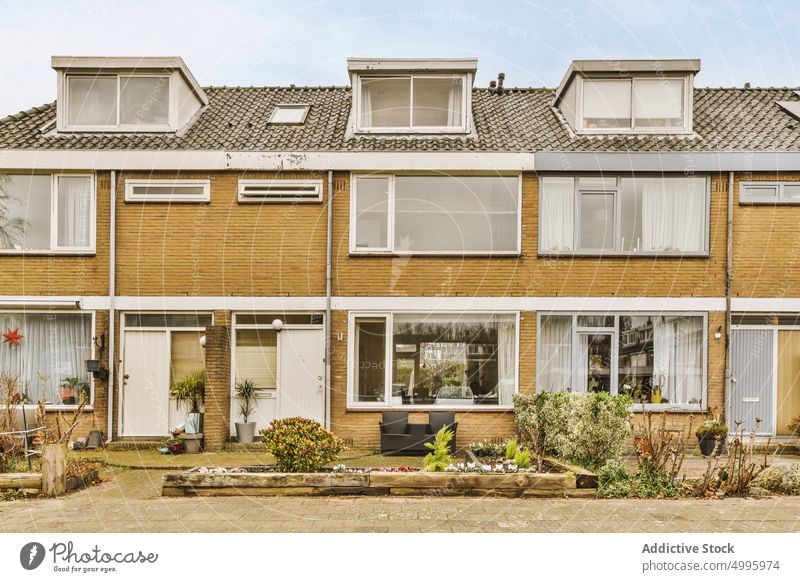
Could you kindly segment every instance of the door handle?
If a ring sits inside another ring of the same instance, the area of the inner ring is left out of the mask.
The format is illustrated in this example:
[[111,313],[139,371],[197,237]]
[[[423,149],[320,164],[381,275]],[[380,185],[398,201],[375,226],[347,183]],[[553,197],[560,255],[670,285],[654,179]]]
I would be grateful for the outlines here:
[[124,374],[123,379],[125,379],[125,380],[129,379],[129,374],[125,373],[127,374]]

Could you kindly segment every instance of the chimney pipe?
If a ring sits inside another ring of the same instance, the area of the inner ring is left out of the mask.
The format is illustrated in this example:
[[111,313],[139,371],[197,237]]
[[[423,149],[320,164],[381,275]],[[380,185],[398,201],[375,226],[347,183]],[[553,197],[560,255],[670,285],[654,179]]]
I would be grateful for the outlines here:
[[502,95],[504,91],[504,87],[503,87],[505,76],[506,75],[502,72],[501,71],[498,75],[497,86],[497,93],[498,95]]

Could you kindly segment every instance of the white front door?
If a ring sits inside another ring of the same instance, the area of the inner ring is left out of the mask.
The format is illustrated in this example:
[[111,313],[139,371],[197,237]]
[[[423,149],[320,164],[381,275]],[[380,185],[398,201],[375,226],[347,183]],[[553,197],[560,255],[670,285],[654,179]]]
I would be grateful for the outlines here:
[[125,331],[122,402],[122,436],[162,436],[169,434],[169,387],[170,353],[169,339],[166,331]]
[[279,333],[279,369],[278,389],[280,404],[280,416],[284,418],[298,416],[315,420],[324,424],[324,331],[317,329],[285,329]]

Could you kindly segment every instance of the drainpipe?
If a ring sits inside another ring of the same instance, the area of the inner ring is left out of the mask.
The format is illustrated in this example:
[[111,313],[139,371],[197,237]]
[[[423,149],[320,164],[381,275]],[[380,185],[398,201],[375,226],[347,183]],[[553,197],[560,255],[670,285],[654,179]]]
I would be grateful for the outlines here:
[[331,423],[331,365],[332,349],[331,334],[332,330],[331,319],[332,271],[332,225],[333,177],[333,171],[329,169],[328,174],[327,224],[326,231],[326,300],[325,329],[325,428],[330,431]]
[[733,400],[731,392],[733,381],[731,375],[731,334],[732,312],[731,307],[732,301],[733,271],[733,227],[734,195],[734,172],[730,171],[728,176],[727,203],[727,234],[726,267],[725,297],[726,303],[725,364],[724,384],[726,408],[725,412],[726,420],[730,421],[731,409]]
[[109,276],[108,293],[109,299],[108,322],[108,351],[107,408],[107,444],[113,440],[113,422],[115,363],[116,354],[115,349],[115,260],[116,238],[116,171],[112,170],[110,180],[109,242]]

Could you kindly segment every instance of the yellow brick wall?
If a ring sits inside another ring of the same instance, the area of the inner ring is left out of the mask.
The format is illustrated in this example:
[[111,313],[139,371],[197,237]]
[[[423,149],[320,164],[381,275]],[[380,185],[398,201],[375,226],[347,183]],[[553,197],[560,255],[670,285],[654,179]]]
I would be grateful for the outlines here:
[[794,173],[739,173],[734,176],[734,233],[733,238],[735,271],[733,293],[735,297],[758,297],[779,298],[800,296],[800,205],[743,205],[739,203],[740,181],[800,181],[800,174]]
[[333,235],[334,293],[345,296],[590,296],[718,297],[724,295],[727,182],[726,176],[713,176],[711,185],[710,258],[655,258],[637,257],[607,258],[538,257],[538,177],[530,172],[523,175],[522,226],[522,253],[520,257],[419,257],[349,256],[350,177],[348,173],[337,172],[334,184],[334,230]]
[[[317,178],[323,180],[323,188],[327,190],[327,173],[257,173],[216,172],[212,173],[149,174],[125,173],[120,176],[117,209],[117,291],[119,295],[214,296],[304,296],[325,294],[326,207],[324,203],[241,204],[237,203],[237,182],[239,178]],[[173,177],[211,179],[211,203],[124,203],[124,184],[128,178],[168,178]]]
[[96,176],[96,253],[89,255],[0,255],[0,295],[30,295],[37,296],[56,295],[103,295],[108,293],[110,173],[100,171]]

